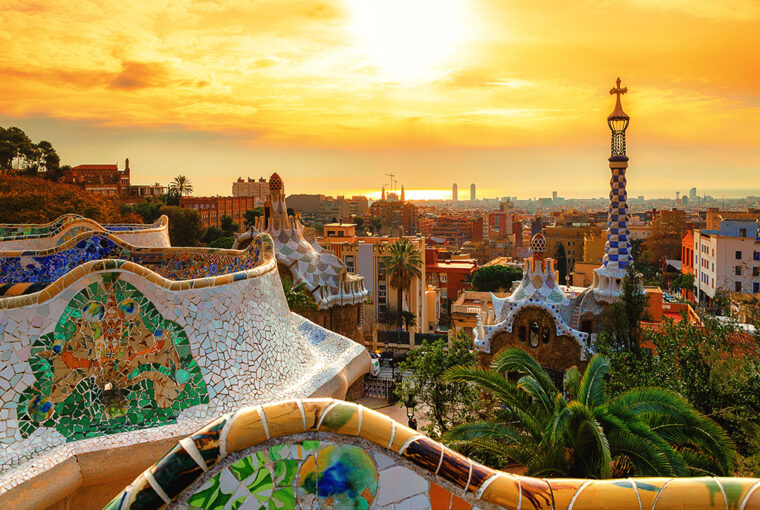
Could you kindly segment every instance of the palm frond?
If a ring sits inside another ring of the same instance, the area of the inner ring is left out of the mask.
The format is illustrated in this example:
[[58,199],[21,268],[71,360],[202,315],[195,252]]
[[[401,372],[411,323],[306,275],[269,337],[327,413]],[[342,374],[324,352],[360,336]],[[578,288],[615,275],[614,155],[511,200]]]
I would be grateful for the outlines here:
[[577,367],[573,366],[565,372],[563,380],[563,386],[565,390],[569,393],[572,399],[578,399],[579,388],[581,377],[580,371]]
[[491,367],[497,372],[504,375],[508,372],[516,372],[532,376],[541,386],[547,395],[551,395],[552,400],[558,390],[547,373],[528,352],[518,347],[510,347],[501,351],[495,356]]
[[604,356],[596,354],[589,362],[580,381],[578,391],[577,400],[590,408],[596,407],[605,403],[604,378],[609,372],[609,360]]

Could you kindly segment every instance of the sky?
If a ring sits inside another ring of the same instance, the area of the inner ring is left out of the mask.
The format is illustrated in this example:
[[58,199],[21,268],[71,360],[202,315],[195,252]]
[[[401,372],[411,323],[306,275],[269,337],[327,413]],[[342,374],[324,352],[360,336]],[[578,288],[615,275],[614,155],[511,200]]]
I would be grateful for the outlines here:
[[449,189],[456,181],[462,198],[475,182],[479,197],[519,196],[601,197],[609,191],[609,130],[605,122],[615,103],[609,91],[618,75],[629,89],[622,102],[628,115],[629,195],[672,196],[695,185],[700,193],[735,196],[760,193],[760,4],[757,0],[383,0],[68,1],[0,0],[0,126],[20,126],[34,140],[46,139],[54,144],[65,164],[122,163],[129,157],[133,183],[167,182],[180,173],[191,178],[196,195],[229,195],[234,178],[268,176],[276,170],[284,179],[287,193],[353,194],[379,190],[393,172],[406,189]]

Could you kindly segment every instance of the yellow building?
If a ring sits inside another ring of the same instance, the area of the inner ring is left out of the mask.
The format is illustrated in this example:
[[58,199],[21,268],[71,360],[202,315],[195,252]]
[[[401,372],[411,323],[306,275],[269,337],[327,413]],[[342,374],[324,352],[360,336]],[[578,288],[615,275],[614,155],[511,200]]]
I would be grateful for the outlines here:
[[[365,278],[365,286],[369,292],[371,298],[364,308],[364,323],[365,331],[379,330],[395,330],[397,325],[394,319],[397,308],[398,292],[391,286],[384,265],[384,260],[389,254],[389,246],[400,238],[394,237],[361,237],[343,238],[336,236],[318,238],[320,244],[340,258],[346,265],[349,272],[354,272]],[[422,333],[434,332],[437,328],[440,315],[440,292],[438,288],[426,284],[426,274],[424,262],[420,268],[421,277],[413,279],[411,286],[403,294],[403,309],[411,311],[415,314],[414,324],[409,327],[409,332]],[[424,261],[425,243],[424,237],[407,237],[420,252],[421,257]],[[382,347],[382,342],[376,342],[375,347]]]
[[328,223],[323,226],[323,235],[327,238],[352,238],[356,236],[356,224],[350,223],[344,223]]
[[[584,246],[586,236],[593,235],[600,238],[602,234],[601,228],[594,226],[585,225],[583,226],[549,226],[543,228],[543,234],[546,239],[546,255],[557,260],[557,265],[561,281],[565,275],[573,272],[577,262],[584,262]],[[563,253],[566,261],[566,268],[562,268],[562,259]]]
[[[473,337],[473,330],[477,325],[477,320],[478,314],[482,312],[489,313],[493,309],[490,292],[484,292],[469,290],[461,292],[451,308],[451,326],[454,331],[462,331],[471,338]],[[505,297],[509,295],[508,293],[498,293],[493,293],[498,297]]]

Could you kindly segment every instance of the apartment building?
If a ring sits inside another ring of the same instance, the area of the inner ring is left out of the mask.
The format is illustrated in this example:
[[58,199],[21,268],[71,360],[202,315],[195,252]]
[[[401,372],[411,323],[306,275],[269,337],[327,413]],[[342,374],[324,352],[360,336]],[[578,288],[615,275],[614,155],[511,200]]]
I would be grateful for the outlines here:
[[699,298],[713,299],[717,291],[753,293],[760,293],[760,237],[758,237],[758,221],[746,219],[744,220],[721,220],[719,230],[695,229],[693,233],[693,267]]

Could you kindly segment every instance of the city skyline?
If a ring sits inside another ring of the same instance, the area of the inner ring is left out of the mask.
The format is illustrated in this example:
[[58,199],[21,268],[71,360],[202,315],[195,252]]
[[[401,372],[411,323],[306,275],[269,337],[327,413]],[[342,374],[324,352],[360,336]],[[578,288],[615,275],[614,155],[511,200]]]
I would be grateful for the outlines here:
[[[356,193],[381,189],[385,173],[394,172],[409,190],[448,187],[457,180],[477,183],[481,196],[545,197],[544,182],[564,182],[559,194],[566,197],[605,196],[604,183],[610,84],[619,74],[631,88],[626,105],[635,120],[630,132],[635,168],[629,183],[632,195],[669,196],[693,186],[709,194],[727,197],[758,193],[745,187],[760,171],[760,157],[752,127],[760,116],[760,56],[751,49],[760,46],[760,32],[750,29],[760,18],[760,7],[753,1],[684,3],[680,0],[541,6],[519,2],[419,0],[411,6],[397,0],[381,3],[336,0],[329,2],[284,2],[156,6],[120,3],[55,5],[11,3],[2,9],[6,51],[0,57],[0,66],[7,77],[0,86],[0,125],[21,127],[34,139],[51,140],[66,164],[111,163],[130,157],[136,180],[167,182],[180,172],[193,179],[197,194],[229,194],[229,182],[241,175],[255,177],[276,171],[288,176],[289,192]],[[635,38],[619,37],[618,18]]]

